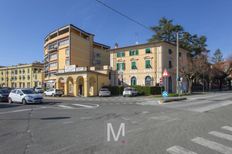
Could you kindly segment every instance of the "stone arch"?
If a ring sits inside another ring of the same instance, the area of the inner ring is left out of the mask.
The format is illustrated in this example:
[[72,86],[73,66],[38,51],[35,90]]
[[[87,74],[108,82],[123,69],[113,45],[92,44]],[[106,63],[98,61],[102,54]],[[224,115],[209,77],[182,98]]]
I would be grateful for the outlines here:
[[65,87],[65,79],[62,77],[61,76],[58,80],[58,84],[57,85],[58,87],[57,88],[64,91]]
[[88,92],[89,90],[89,95],[92,96],[98,95],[97,94],[97,82],[95,77],[94,76],[90,76],[89,79],[89,88]]
[[76,80],[76,84],[77,88],[76,86],[77,92],[77,96],[83,96],[84,94],[85,87],[84,86],[84,77],[82,76],[78,76]]
[[74,96],[74,81],[72,77],[68,77],[66,81],[66,85],[67,87],[66,92],[67,90],[67,95]]

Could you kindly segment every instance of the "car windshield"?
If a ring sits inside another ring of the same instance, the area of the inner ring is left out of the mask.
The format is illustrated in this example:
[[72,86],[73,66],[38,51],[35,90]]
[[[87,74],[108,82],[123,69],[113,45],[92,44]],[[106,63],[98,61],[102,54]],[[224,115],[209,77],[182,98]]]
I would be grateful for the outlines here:
[[9,91],[4,89],[0,89],[0,93],[9,93]]
[[28,90],[23,90],[21,91],[25,94],[34,94],[36,93],[32,90],[26,89]]

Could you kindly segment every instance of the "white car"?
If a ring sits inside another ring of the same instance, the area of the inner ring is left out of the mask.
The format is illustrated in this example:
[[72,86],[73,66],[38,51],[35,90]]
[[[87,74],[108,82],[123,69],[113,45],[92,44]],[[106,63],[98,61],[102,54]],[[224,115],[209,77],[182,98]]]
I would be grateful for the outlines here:
[[124,88],[123,94],[124,98],[126,96],[137,96],[138,95],[138,91],[134,88],[130,87],[125,87],[127,88]]
[[101,88],[99,92],[99,96],[111,96],[111,93],[108,88]]
[[48,90],[44,92],[45,96],[60,96],[61,97],[63,95],[63,91],[62,90],[54,89],[48,89]]
[[44,93],[44,90],[41,88],[40,87],[36,87],[35,89],[34,87],[34,91],[37,93]]
[[15,102],[19,102],[23,104],[36,103],[42,103],[43,101],[43,96],[40,94],[36,94],[33,90],[29,89],[15,89],[11,91],[8,98],[8,102],[11,103]]

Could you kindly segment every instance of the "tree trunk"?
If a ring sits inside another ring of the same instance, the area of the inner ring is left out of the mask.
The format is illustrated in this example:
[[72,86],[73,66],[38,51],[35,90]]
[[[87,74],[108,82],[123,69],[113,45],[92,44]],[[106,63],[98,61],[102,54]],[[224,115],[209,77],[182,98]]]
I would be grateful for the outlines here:
[[192,86],[193,82],[190,78],[188,81],[188,93],[191,94],[192,94]]

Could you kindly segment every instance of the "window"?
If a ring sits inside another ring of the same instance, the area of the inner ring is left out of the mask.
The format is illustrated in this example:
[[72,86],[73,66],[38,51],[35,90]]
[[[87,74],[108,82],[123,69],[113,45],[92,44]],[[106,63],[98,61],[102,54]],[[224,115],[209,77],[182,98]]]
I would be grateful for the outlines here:
[[137,81],[136,77],[132,77],[131,80],[131,86],[133,86],[137,85]]
[[66,66],[70,65],[70,63],[69,59],[66,59],[65,64]]
[[50,67],[57,67],[57,63],[52,63],[51,62]]
[[137,69],[136,63],[137,62],[133,61],[131,63],[131,69]]
[[150,48],[146,48],[145,51],[146,54],[151,53],[151,49]]
[[123,52],[117,52],[117,57],[125,57],[125,53]]
[[28,73],[30,73],[30,69],[28,67]]
[[30,76],[28,74],[27,79],[30,80]]
[[147,86],[151,86],[152,84],[152,78],[150,76],[146,76],[145,79],[145,85]]
[[145,68],[151,68],[151,60],[146,60],[145,63]]
[[50,56],[50,60],[56,60],[58,56],[57,54],[51,54]]
[[101,57],[101,54],[100,53],[96,53],[96,57]]
[[70,51],[68,47],[65,51],[66,58],[67,57],[71,56],[70,55]]
[[117,70],[125,70],[125,63],[117,63]]
[[170,48],[168,51],[169,55],[173,54],[172,53],[172,50]]
[[179,57],[183,56],[182,55],[181,51],[180,53],[179,51]]
[[135,50],[130,50],[129,53],[130,56],[138,55],[139,54],[139,50],[137,49]]
[[61,46],[69,44],[69,40],[67,39],[63,39],[65,40],[60,40],[59,42],[59,46]]
[[24,75],[25,71],[24,68],[22,72],[23,72]]
[[172,68],[172,61],[169,61],[169,68]]

